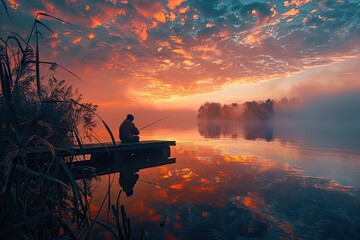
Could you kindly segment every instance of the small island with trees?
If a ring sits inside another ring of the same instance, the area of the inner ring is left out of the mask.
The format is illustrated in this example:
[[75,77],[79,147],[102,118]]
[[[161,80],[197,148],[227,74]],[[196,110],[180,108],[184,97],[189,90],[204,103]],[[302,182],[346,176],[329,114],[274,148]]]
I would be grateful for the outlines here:
[[[237,137],[237,133],[243,131],[246,139],[250,139],[263,138],[268,141],[271,141],[273,137],[272,131],[273,127],[273,121],[276,115],[277,111],[281,111],[283,113],[285,109],[289,109],[295,105],[298,102],[296,98],[292,97],[292,98],[283,97],[277,102],[271,99],[268,99],[264,101],[247,101],[241,104],[237,103],[223,104],[216,102],[207,102],[199,107],[197,116],[199,133],[205,137],[219,137],[222,135],[230,135],[233,137]],[[237,128],[240,127],[241,131]]]

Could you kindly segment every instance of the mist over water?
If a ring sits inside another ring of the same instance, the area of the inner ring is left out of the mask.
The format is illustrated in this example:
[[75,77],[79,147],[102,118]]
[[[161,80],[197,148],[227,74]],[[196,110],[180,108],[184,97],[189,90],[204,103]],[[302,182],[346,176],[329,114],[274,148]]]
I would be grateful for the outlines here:
[[302,100],[302,103],[297,106],[281,109],[276,113],[275,118],[276,121],[285,121],[299,123],[304,123],[308,124],[311,123],[316,124],[321,123],[326,123],[359,124],[360,120],[360,90],[353,92],[340,93],[333,95],[329,96],[327,95],[313,96]]
[[353,91],[330,96],[322,95],[309,97],[293,104],[277,106],[275,104],[274,114],[274,118],[264,121],[252,121],[222,118],[220,119],[199,119],[197,122],[199,134],[204,137],[210,138],[229,137],[235,138],[241,136],[248,140],[263,139],[267,141],[278,140],[282,142],[294,142],[318,146],[322,144],[330,147],[347,148],[357,151],[360,148],[356,145],[359,141],[360,137],[360,91]]

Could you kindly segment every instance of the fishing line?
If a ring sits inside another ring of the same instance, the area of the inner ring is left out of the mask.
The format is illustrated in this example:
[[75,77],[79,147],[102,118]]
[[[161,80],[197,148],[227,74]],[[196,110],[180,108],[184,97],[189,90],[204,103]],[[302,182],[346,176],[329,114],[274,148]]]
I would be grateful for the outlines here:
[[166,188],[164,189],[169,190],[169,187],[167,186],[156,183],[146,180],[138,179],[139,181],[153,185],[160,188]]
[[169,116],[162,118],[151,123],[139,129],[139,131],[148,127],[152,125],[165,119],[171,117]]

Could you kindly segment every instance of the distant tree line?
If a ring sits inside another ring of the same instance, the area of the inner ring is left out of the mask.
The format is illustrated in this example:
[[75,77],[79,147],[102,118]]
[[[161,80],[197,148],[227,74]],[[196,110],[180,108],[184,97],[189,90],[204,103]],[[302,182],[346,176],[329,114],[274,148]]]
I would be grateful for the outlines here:
[[267,121],[273,118],[274,116],[275,109],[286,108],[291,106],[298,101],[296,98],[291,98],[283,97],[277,103],[275,100],[269,99],[262,101],[248,101],[241,104],[237,103],[226,104],[222,104],[215,102],[207,102],[200,106],[197,117],[199,119],[209,120],[222,119],[234,119],[246,121]]

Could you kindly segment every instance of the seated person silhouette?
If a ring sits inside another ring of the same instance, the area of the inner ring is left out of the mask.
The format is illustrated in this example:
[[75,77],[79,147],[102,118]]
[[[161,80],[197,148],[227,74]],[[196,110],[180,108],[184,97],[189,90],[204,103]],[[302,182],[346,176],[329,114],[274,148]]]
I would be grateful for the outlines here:
[[124,170],[120,171],[119,183],[123,190],[126,194],[126,196],[130,197],[133,193],[133,189],[139,177],[139,173],[138,175],[135,170],[130,170],[130,169],[128,170]]
[[140,132],[139,131],[133,122],[134,121],[134,117],[132,114],[128,114],[126,119],[122,122],[119,128],[119,137],[122,142],[138,142],[139,140],[139,136],[138,136]]

